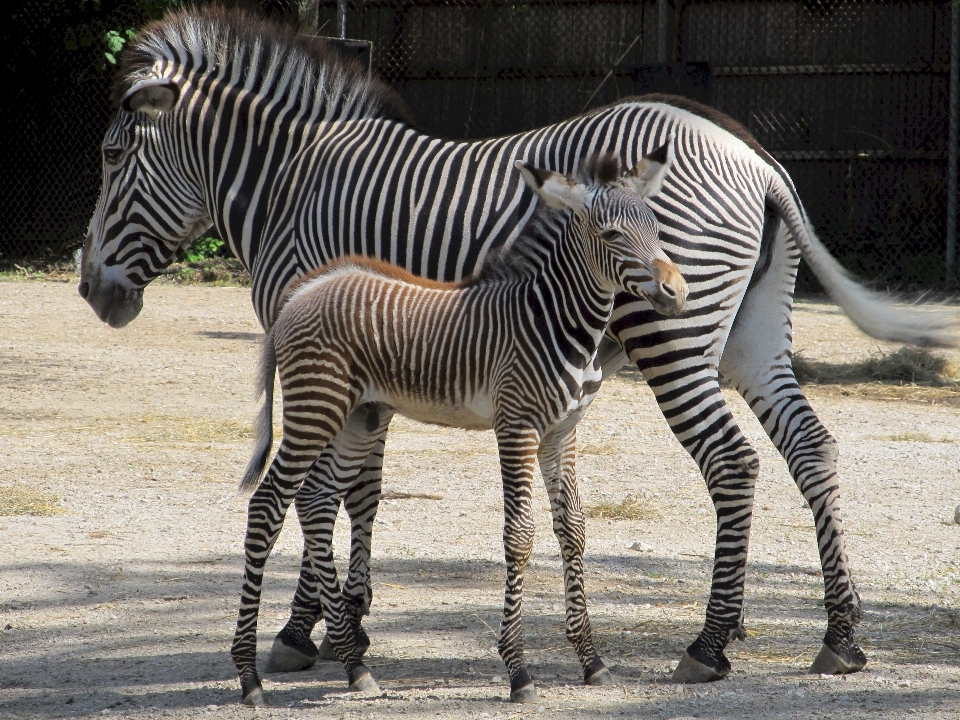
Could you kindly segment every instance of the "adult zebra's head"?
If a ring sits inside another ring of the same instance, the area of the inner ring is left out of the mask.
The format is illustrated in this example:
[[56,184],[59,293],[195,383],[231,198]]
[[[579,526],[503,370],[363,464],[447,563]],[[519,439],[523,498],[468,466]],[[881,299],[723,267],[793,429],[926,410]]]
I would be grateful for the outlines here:
[[116,328],[122,327],[135,318],[141,310],[144,287],[170,265],[179,252],[212,224],[203,200],[202,187],[183,159],[179,144],[170,140],[180,88],[174,80],[152,74],[132,81],[119,99],[119,108],[102,144],[103,175],[101,192],[83,245],[79,293],[91,306],[101,320]]
[[657,312],[668,316],[682,311],[687,294],[687,285],[678,268],[664,251],[660,242],[658,221],[643,199],[659,192],[673,159],[672,145],[668,143],[642,159],[626,173],[621,174],[618,160],[612,156],[595,157],[589,165],[588,173],[593,180],[585,182],[554,172],[537,168],[523,161],[515,162],[526,182],[549,207],[573,210],[575,219],[574,228],[582,235],[586,257],[595,275],[610,285],[648,300]]

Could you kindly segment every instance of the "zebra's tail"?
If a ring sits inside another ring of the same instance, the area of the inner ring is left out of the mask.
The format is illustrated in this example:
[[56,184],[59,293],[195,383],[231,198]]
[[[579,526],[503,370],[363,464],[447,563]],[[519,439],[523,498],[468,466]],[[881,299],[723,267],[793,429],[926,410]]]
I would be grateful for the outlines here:
[[241,480],[238,490],[241,493],[250,493],[259,485],[273,442],[273,426],[272,417],[274,386],[276,370],[276,353],[272,332],[267,332],[263,344],[256,385],[256,396],[264,395],[264,403],[257,417],[255,425],[255,441],[254,452]]
[[897,305],[890,296],[869,290],[856,282],[824,246],[815,234],[803,209],[792,183],[781,168],[775,168],[774,177],[767,195],[768,200],[774,204],[797,244],[804,259],[833,301],[837,303],[860,330],[877,339],[923,347],[960,348],[960,320],[956,311],[946,307],[930,306],[920,308]]

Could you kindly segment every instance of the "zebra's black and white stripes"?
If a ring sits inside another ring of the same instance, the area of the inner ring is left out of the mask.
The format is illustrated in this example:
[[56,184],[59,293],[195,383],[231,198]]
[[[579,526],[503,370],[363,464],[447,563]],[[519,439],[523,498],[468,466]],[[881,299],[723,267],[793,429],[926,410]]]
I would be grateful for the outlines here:
[[[678,98],[653,97],[627,101],[540,130],[481,142],[454,142],[428,137],[400,119],[391,95],[362,74],[345,69],[318,46],[239,14],[209,10],[174,14],[142,31],[128,49],[115,93],[120,109],[104,141],[104,185],[85,245],[80,290],[101,318],[119,327],[137,316],[144,288],[207,221],[211,221],[254,275],[253,304],[262,323],[269,328],[283,287],[316,266],[348,253],[373,255],[439,280],[458,280],[474,270],[487,251],[512,241],[532,214],[534,195],[517,181],[511,165],[518,158],[569,175],[583,155],[612,151],[626,168],[673,136],[677,156],[663,191],[649,203],[661,226],[663,243],[691,286],[683,318],[660,318],[646,301],[620,297],[614,309],[610,332],[623,352],[610,357],[611,366],[628,358],[641,369],[675,435],[699,465],[717,509],[717,552],[705,624],[676,677],[692,682],[726,674],[723,646],[740,633],[747,545],[758,462],[720,394],[718,370],[743,394],[783,456],[814,515],[823,564],[828,625],[819,672],[844,672],[861,668],[864,660],[852,637],[860,609],[846,560],[839,510],[835,444],[797,386],[790,363],[792,288],[801,251],[823,283],[859,326],[878,337],[927,345],[956,345],[957,337],[936,313],[920,315],[881,303],[848,280],[815,239],[787,174],[731,119]],[[376,450],[360,465],[341,458],[335,442],[322,455],[313,471],[362,473],[365,481],[347,505],[357,509],[357,533],[367,532],[378,496],[380,457]],[[313,651],[308,636],[318,612],[316,580],[305,566],[286,637],[308,662]],[[363,576],[346,584],[362,607],[370,596]],[[364,574],[367,560],[357,555],[350,566]]]
[[368,440],[354,447],[354,459],[365,459],[393,410],[426,422],[473,429],[493,429],[498,441],[504,498],[504,547],[507,567],[503,622],[498,646],[511,678],[511,700],[532,702],[537,694],[524,662],[521,611],[524,570],[533,548],[532,485],[535,461],[540,460],[564,560],[567,635],[576,650],[588,684],[608,684],[611,676],[593,647],[583,585],[582,560],[585,537],[575,474],[575,426],[599,389],[602,373],[596,358],[618,290],[646,298],[665,313],[676,314],[683,306],[688,289],[678,270],[660,248],[657,221],[640,199],[623,186],[631,183],[641,196],[658,191],[669,164],[646,159],[615,184],[591,186],[517,162],[527,181],[548,204],[569,210],[533,220],[509,250],[489,258],[476,276],[459,283],[428,282],[380,261],[348,257],[297,280],[265,340],[260,380],[266,397],[258,425],[258,447],[240,488],[257,486],[271,444],[274,368],[278,369],[283,393],[283,437],[271,467],[250,501],[246,542],[247,565],[233,653],[247,704],[262,704],[264,695],[256,670],[256,626],[263,566],[294,497],[313,568],[321,580],[322,606],[330,640],[355,690],[376,690],[357,647],[356,612],[345,607],[333,558],[333,528],[341,502],[354,485],[331,476],[303,484],[322,450],[350,424],[349,435]]

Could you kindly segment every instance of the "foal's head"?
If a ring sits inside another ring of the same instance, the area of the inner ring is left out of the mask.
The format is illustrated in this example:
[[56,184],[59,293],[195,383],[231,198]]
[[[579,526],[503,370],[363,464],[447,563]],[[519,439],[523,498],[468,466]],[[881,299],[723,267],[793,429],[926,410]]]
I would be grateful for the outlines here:
[[648,300],[659,313],[669,315],[678,313],[683,307],[687,294],[687,285],[675,264],[665,253],[660,242],[658,221],[643,199],[659,192],[673,159],[672,145],[668,144],[652,152],[625,173],[621,173],[617,159],[611,156],[604,156],[591,161],[592,180],[582,180],[538,168],[518,159],[516,165],[527,183],[549,207],[573,210],[573,230],[582,242],[591,270],[603,283]]

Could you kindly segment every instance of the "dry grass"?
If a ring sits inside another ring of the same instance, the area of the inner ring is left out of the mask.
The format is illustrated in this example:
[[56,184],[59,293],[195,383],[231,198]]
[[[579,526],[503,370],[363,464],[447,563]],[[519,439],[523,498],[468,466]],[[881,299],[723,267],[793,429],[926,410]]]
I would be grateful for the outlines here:
[[606,501],[585,506],[583,511],[587,517],[597,519],[636,520],[652,520],[660,518],[660,514],[653,504],[637,498],[628,494],[624,499],[618,502]]
[[595,443],[585,443],[578,446],[578,454],[583,455],[607,456],[620,454],[621,450],[618,445],[607,443],[593,444]]
[[55,495],[38,490],[24,483],[18,482],[11,486],[0,486],[0,516],[53,516],[65,512]]
[[896,442],[910,442],[933,443],[953,443],[957,442],[955,439],[943,437],[937,438],[926,433],[918,432],[905,432],[892,435],[879,437],[877,439]]
[[211,419],[192,417],[151,415],[140,416],[131,423],[131,434],[121,439],[125,441],[178,444],[183,443],[205,443],[218,442],[227,443],[252,441],[253,437],[251,424],[223,419]]
[[839,364],[810,360],[800,352],[793,355],[793,369],[798,381],[802,384],[853,384],[876,383],[941,387],[960,389],[960,364],[949,358],[920,348],[904,347],[890,353],[878,352],[860,362]]
[[234,258],[225,258],[215,257],[196,262],[173,263],[166,270],[160,281],[172,282],[184,285],[211,285],[221,287],[249,287],[252,282],[251,277],[240,261]]

